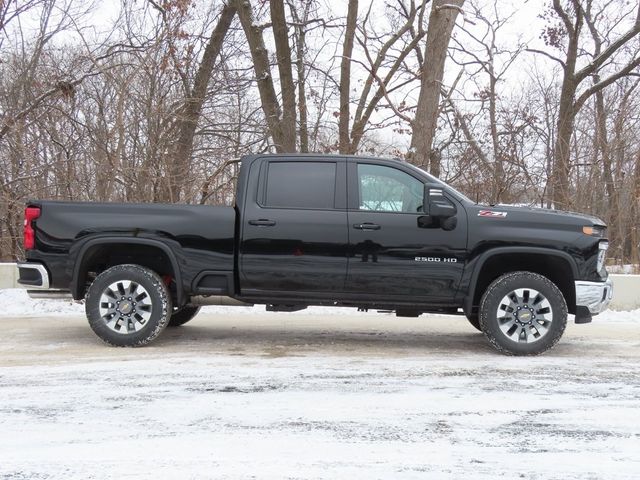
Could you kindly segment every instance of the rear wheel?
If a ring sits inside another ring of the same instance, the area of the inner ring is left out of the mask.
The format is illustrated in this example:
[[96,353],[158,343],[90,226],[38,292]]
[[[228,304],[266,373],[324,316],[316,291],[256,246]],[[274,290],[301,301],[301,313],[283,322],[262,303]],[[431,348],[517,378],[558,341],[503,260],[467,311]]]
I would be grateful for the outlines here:
[[171,318],[169,322],[169,327],[177,327],[182,325],[188,322],[194,318],[199,312],[201,307],[200,306],[186,305],[176,310],[172,313]]
[[567,321],[567,306],[563,295],[554,283],[544,276],[532,272],[520,271],[506,274],[495,280],[487,289],[482,299],[480,307],[480,325],[484,334],[492,345],[503,353],[513,355],[537,355],[551,348],[558,342],[566,327]]
[[166,286],[158,274],[142,266],[129,264],[112,267],[98,275],[89,288],[85,300],[85,309],[90,326],[99,338],[109,345],[131,347],[144,345],[155,339],[168,324],[172,309],[171,297]]

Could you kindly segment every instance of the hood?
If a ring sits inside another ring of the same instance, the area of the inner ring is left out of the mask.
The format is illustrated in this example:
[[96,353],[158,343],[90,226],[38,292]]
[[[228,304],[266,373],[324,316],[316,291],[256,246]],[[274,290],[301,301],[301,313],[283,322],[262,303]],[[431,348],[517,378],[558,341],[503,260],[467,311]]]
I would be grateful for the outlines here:
[[[606,227],[606,223],[601,219],[592,215],[574,212],[542,208],[526,206],[502,205],[499,204],[494,206],[482,205],[474,205],[474,210],[478,212],[477,215],[481,216],[485,215],[497,218],[503,218],[507,221],[529,221],[537,223],[543,223],[562,224],[581,227],[584,226],[599,226]],[[487,213],[480,212],[491,212],[491,214]]]

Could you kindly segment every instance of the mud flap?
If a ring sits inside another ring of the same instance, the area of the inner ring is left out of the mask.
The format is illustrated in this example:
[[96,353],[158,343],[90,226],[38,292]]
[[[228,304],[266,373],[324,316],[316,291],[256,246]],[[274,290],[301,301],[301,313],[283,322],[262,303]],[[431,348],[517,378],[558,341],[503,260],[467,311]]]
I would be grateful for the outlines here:
[[592,315],[589,310],[587,306],[576,306],[575,321],[576,324],[584,324],[592,322]]

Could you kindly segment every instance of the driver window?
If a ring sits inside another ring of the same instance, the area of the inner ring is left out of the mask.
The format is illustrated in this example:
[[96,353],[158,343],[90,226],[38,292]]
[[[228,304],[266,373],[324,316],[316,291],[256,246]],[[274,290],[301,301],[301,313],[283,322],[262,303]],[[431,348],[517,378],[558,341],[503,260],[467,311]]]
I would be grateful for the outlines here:
[[359,188],[359,209],[369,211],[411,213],[422,212],[423,195],[424,187],[423,183],[405,172],[391,167],[368,164],[358,164],[357,168]]

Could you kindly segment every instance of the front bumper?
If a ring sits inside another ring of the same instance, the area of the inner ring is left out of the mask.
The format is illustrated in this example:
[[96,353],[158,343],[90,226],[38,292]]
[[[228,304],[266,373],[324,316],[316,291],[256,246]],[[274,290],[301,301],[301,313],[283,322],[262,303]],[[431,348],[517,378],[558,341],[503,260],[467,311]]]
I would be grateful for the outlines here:
[[586,307],[592,315],[596,315],[607,309],[613,295],[613,281],[609,278],[603,282],[575,281],[576,299],[576,307]]

